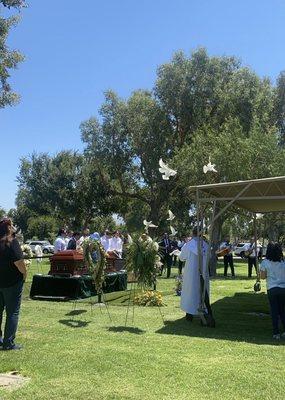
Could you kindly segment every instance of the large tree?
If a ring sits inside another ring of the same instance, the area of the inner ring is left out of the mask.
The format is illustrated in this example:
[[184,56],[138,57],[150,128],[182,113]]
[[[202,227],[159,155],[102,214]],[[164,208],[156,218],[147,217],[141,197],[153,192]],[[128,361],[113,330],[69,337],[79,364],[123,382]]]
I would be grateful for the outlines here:
[[[106,93],[106,99],[101,109],[101,123],[93,117],[81,125],[82,138],[86,146],[85,153],[100,173],[100,177],[112,195],[116,197],[121,208],[121,214],[127,219],[132,216],[132,210],[140,208],[146,217],[159,224],[164,230],[167,210],[170,204],[183,219],[187,220],[189,205],[189,200],[185,198],[180,182],[182,174],[169,181],[163,181],[158,170],[158,160],[161,158],[172,166],[179,165],[176,155],[192,143],[197,132],[212,130],[216,136],[230,121],[235,121],[235,127],[230,140],[237,140],[242,150],[245,142],[239,138],[248,138],[254,126],[258,125],[264,134],[270,133],[273,125],[274,91],[268,79],[261,79],[251,70],[242,66],[240,62],[233,57],[210,57],[204,49],[199,49],[189,57],[180,52],[176,54],[170,62],[160,67],[153,91],[136,91],[125,101],[112,92]],[[195,170],[187,183],[203,182],[206,178]],[[134,208],[134,202],[142,205]],[[217,140],[214,145],[220,146]],[[194,155],[193,161],[198,158]]]
[[69,226],[77,229],[91,222],[94,217],[101,215],[109,215],[115,208],[112,204],[112,199],[109,195],[105,187],[98,178],[99,174],[88,161],[88,160],[80,154],[70,151],[62,151],[54,156],[46,154],[34,154],[30,157],[22,158],[18,180],[19,188],[16,201],[17,207],[15,214],[15,218],[17,222],[25,232],[29,232],[28,228],[29,222],[39,216],[52,216],[61,225],[67,224]]
[[4,8],[14,8],[18,10],[25,6],[25,1],[21,0],[0,0],[0,109],[8,105],[13,105],[19,100],[19,96],[11,90],[8,80],[10,76],[10,70],[16,68],[19,62],[23,61],[23,55],[16,50],[10,50],[6,43],[7,39],[10,29],[18,23],[19,17],[15,16],[5,17],[1,15]]

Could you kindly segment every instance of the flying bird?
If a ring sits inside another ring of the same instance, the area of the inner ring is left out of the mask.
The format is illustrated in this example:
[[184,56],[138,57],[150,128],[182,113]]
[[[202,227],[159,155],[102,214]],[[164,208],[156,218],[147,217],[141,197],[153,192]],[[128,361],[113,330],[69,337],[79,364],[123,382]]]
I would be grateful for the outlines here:
[[143,220],[143,224],[145,225],[145,229],[147,232],[149,228],[156,228],[159,226],[154,225],[151,220],[150,222],[149,220],[149,222],[145,220]]
[[168,165],[163,162],[161,158],[159,161],[159,167],[160,165],[159,171],[162,175],[163,180],[169,180],[170,175],[171,176],[175,176],[177,173],[178,172],[174,170],[169,168]]
[[175,216],[170,209],[169,211],[168,209],[169,216],[170,217],[166,219],[169,221],[172,221],[175,217]]
[[209,160],[208,164],[203,166],[203,171],[206,175],[207,172],[217,172],[217,170],[215,168],[215,164],[212,164],[209,156]]
[[179,256],[180,256],[181,252],[180,250],[176,249],[170,253],[170,255]]
[[171,226],[170,225],[171,235],[169,236],[175,236],[178,232]]

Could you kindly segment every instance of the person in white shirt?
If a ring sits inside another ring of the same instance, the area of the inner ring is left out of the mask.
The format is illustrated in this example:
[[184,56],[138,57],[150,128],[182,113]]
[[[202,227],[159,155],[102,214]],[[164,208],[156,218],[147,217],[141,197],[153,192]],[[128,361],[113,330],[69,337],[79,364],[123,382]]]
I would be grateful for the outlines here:
[[67,250],[66,249],[66,243],[65,239],[66,235],[66,231],[64,229],[60,229],[58,233],[58,235],[54,243],[54,252],[55,254],[61,251]]
[[[262,279],[266,279],[268,299],[270,306],[273,330],[273,339],[280,340],[280,338],[285,339],[285,263],[283,259],[283,254],[281,245],[278,243],[270,243],[267,248],[266,257],[261,263],[260,268],[260,276]],[[279,323],[279,318],[283,328],[283,332],[280,336]]]
[[42,258],[43,254],[42,247],[38,244],[37,244],[34,249],[35,253],[35,254],[37,257],[37,264],[41,263],[42,262]]
[[107,229],[104,234],[101,238],[100,240],[103,247],[106,253],[107,252],[108,252],[110,245],[111,235],[109,231]]
[[110,240],[109,248],[108,251],[111,252],[115,252],[121,259],[122,255],[123,247],[123,242],[121,238],[120,237],[120,233],[117,231],[116,231],[113,236]]
[[[251,238],[250,240],[250,244],[247,245],[244,251],[248,253],[248,277],[252,277],[252,270],[254,265],[255,269],[256,273],[257,273],[256,261],[255,244],[255,238]],[[257,251],[258,253],[258,248]]]

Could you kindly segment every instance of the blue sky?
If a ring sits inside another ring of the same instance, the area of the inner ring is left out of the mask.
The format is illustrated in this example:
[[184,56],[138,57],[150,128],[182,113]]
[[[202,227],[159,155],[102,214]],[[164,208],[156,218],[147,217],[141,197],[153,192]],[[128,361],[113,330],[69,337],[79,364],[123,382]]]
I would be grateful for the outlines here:
[[23,11],[22,20],[9,36],[9,45],[22,51],[26,57],[26,61],[20,65],[17,71],[12,71],[11,85],[22,96],[21,103],[15,107],[0,110],[0,134],[2,153],[2,167],[0,171],[0,180],[3,189],[0,198],[0,206],[8,209],[13,207],[17,188],[16,179],[20,158],[29,155],[34,151],[55,153],[63,149],[82,149],[79,130],[79,123],[97,113],[103,100],[103,91],[113,88],[121,97],[128,97],[133,90],[141,88],[152,88],[158,66],[170,60],[174,52],[182,49],[188,54],[198,47],[206,47],[211,55],[234,55],[242,59],[243,63],[251,67],[261,76],[269,76],[274,82],[280,71],[285,69],[285,4],[284,0],[241,0],[237,1],[215,0],[89,0],[82,2],[71,0],[28,0],[29,7]]

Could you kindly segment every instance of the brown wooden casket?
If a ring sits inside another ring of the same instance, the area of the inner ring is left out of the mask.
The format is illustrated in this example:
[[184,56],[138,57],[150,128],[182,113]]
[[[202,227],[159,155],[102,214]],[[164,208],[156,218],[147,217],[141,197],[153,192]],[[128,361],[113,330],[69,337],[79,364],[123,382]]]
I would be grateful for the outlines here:
[[83,254],[75,250],[68,250],[62,251],[57,253],[50,257],[50,263],[51,267],[50,268],[49,275],[56,275],[67,276],[82,275],[88,273],[88,271],[84,264]]

